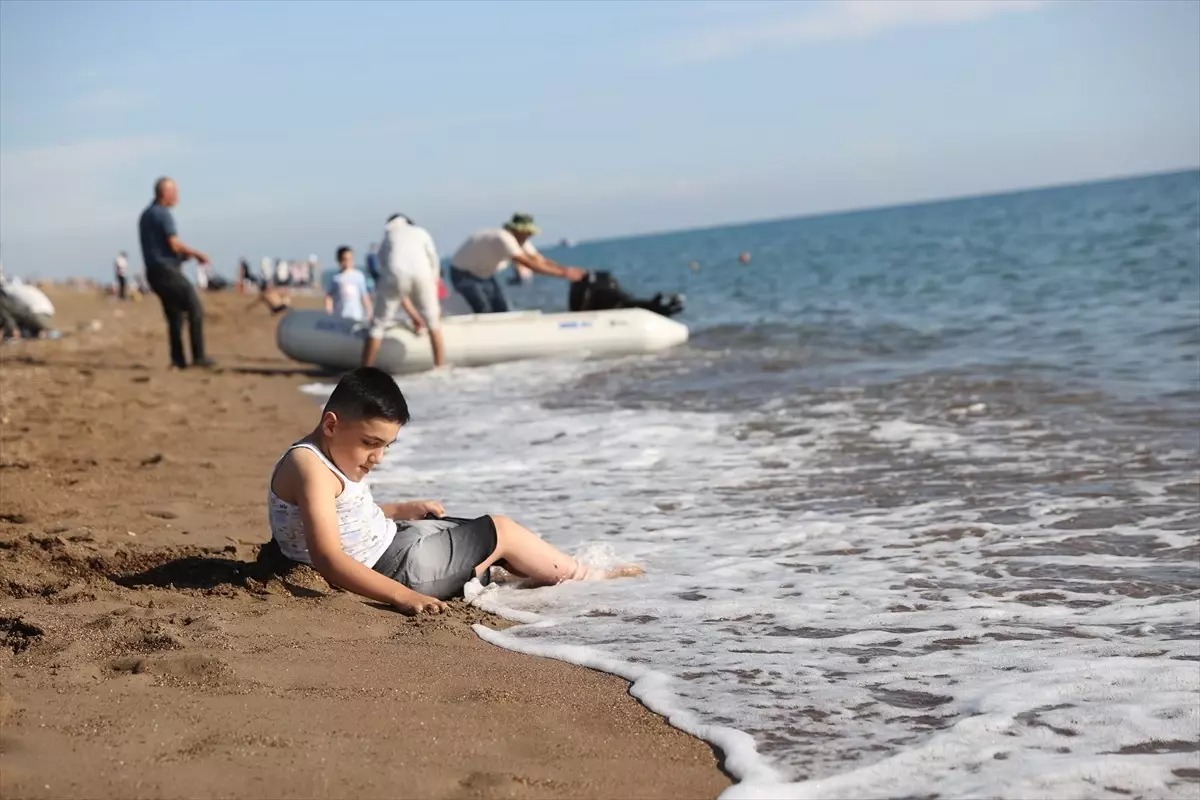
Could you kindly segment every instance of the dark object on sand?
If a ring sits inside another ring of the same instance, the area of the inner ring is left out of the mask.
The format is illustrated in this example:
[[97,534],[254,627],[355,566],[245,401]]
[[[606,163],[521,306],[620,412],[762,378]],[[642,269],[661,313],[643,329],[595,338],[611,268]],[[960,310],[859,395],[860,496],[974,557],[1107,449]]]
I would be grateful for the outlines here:
[[589,271],[585,279],[572,283],[569,290],[569,311],[591,311],[621,308],[643,308],[668,317],[680,313],[684,308],[684,295],[676,293],[658,293],[648,300],[634,298],[622,288],[616,278],[608,271]]

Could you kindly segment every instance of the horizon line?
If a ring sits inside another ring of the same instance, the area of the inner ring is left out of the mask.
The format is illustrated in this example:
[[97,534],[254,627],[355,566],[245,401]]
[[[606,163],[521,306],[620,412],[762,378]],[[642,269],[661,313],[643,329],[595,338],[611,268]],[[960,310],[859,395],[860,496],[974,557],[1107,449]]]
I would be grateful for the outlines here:
[[[857,206],[748,220],[720,222],[690,227],[676,228],[642,233],[624,234],[593,239],[575,240],[574,246],[616,242],[681,234],[697,233],[726,228],[741,228],[778,223],[902,209],[1047,191],[1181,174],[1191,172],[1200,172],[1200,163],[1196,165],[1141,173],[1122,174],[1098,178],[1090,178],[1061,183],[1039,184],[1016,188],[984,191],[877,205]],[[561,243],[557,243],[545,249],[558,249]]]

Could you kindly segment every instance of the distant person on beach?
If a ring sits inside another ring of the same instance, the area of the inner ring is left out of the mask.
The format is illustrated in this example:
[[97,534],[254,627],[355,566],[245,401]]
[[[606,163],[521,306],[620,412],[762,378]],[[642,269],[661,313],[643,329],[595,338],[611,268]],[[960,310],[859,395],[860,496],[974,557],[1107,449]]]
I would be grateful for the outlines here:
[[347,246],[342,246],[337,251],[339,270],[330,280],[325,300],[326,312],[337,317],[362,322],[372,316],[372,302],[364,274],[356,268],[353,250]]
[[588,272],[584,269],[562,265],[541,255],[529,240],[540,231],[531,215],[518,213],[501,228],[481,230],[469,237],[452,257],[450,271],[452,285],[463,297],[475,313],[505,312],[510,310],[510,305],[502,287],[496,276],[513,262],[537,273],[564,278],[572,282],[583,279]]
[[17,279],[5,280],[0,275],[0,327],[3,333],[3,338],[37,338],[52,333],[52,319],[55,313],[54,305],[45,294],[35,286],[24,283]]
[[318,426],[284,453],[270,477],[268,504],[272,537],[286,558],[312,565],[329,583],[412,615],[444,612],[446,599],[461,596],[464,585],[474,578],[490,584],[493,564],[533,585],[553,585],[566,580],[630,577],[642,574],[641,568],[630,564],[610,571],[590,567],[561,551],[506,516],[489,515],[471,519],[447,517],[441,503],[433,500],[377,504],[364,478],[377,466],[410,417],[405,397],[391,376],[376,368],[359,368],[341,378],[325,406]]
[[239,260],[238,287],[238,293],[243,295],[251,284],[256,287],[261,291],[264,287],[264,283],[259,280],[254,274],[251,266],[247,259],[243,258]]
[[155,182],[153,203],[142,213],[139,222],[139,234],[146,276],[151,289],[159,296],[168,324],[171,363],[176,368],[182,369],[188,366],[184,353],[182,334],[184,319],[188,321],[193,366],[212,367],[214,363],[205,353],[203,330],[203,311],[198,294],[183,272],[183,263],[194,258],[202,267],[210,263],[209,256],[187,245],[179,238],[171,210],[178,203],[178,189],[172,178],[164,177]]
[[376,287],[375,315],[363,349],[362,362],[365,367],[373,366],[380,350],[386,330],[398,323],[401,310],[408,314],[417,332],[428,329],[434,367],[439,368],[446,364],[438,286],[440,264],[433,239],[425,229],[415,225],[404,215],[394,214],[387,221],[384,238],[378,254],[380,274]]
[[117,294],[119,299],[123,300],[127,299],[128,289],[128,279],[127,272],[128,266],[127,255],[125,251],[120,251],[115,258],[114,263],[115,280],[117,285]]
[[272,286],[263,282],[258,295],[245,310],[249,310],[260,304],[265,305],[270,311],[272,316],[284,313],[291,309],[292,300],[286,288]]

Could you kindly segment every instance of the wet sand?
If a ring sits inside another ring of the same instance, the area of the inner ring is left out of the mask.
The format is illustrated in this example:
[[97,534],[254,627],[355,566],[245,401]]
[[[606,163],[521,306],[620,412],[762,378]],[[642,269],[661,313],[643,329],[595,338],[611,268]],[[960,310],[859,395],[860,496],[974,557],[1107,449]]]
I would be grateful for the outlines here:
[[309,568],[288,569],[270,557],[264,497],[267,474],[280,452],[315,422],[316,406],[296,389],[314,377],[278,353],[267,309],[232,293],[207,297],[209,353],[221,363],[219,371],[168,371],[164,324],[157,300],[121,303],[70,290],[53,291],[64,339],[4,346],[0,355],[0,797],[403,797],[454,798],[713,797],[729,784],[709,746],[675,730],[630,698],[623,680],[558,662],[510,653],[479,641],[468,625],[504,623],[458,602],[446,618],[412,619],[330,588]]

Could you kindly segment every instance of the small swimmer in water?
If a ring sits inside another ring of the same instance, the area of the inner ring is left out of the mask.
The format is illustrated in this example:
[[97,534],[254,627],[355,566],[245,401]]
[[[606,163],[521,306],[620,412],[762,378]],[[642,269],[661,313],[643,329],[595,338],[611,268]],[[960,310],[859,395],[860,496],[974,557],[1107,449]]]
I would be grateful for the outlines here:
[[741,264],[746,265],[751,262],[751,253],[744,251],[739,255],[738,259]]

